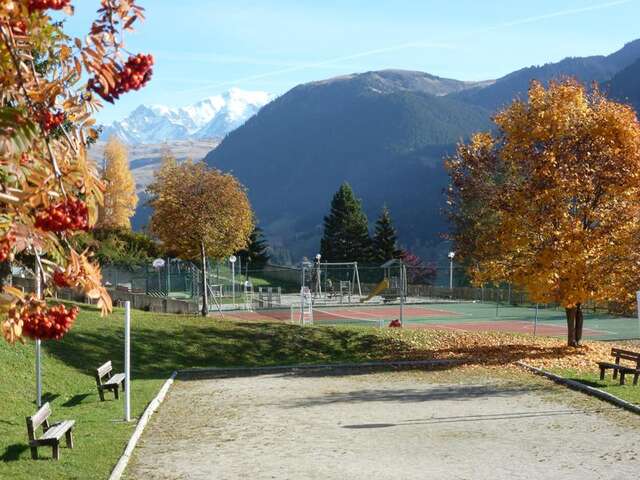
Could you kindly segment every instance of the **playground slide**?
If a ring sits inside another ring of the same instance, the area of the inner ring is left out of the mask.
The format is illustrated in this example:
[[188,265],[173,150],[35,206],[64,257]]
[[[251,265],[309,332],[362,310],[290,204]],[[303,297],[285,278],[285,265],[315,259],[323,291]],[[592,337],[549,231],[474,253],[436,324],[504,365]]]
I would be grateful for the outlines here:
[[376,286],[368,296],[363,299],[361,299],[361,303],[363,303],[369,300],[383,291],[389,288],[390,284],[388,279],[386,278],[383,280],[378,284]]

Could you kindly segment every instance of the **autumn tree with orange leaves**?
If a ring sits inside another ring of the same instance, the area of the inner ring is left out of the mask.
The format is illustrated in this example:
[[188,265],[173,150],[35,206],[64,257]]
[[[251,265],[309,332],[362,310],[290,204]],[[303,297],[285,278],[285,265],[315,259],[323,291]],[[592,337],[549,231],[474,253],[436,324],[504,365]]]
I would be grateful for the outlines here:
[[565,308],[568,327],[568,345],[579,346],[582,337],[583,315],[582,307],[587,301],[628,303],[633,301],[640,273],[640,126],[633,108],[609,100],[597,90],[589,91],[574,80],[552,83],[547,89],[538,83],[532,83],[526,101],[516,101],[495,116],[496,132],[475,134],[468,144],[459,145],[456,155],[446,162],[452,179],[449,194],[449,213],[454,225],[453,238],[457,249],[474,282],[510,282],[526,290],[534,302],[557,303]]
[[195,163],[188,161],[178,165],[173,157],[165,155],[161,166],[148,190],[151,197],[150,204],[153,210],[150,226],[151,230],[163,243],[165,249],[175,252],[181,258],[189,260],[199,260],[202,266],[201,291],[203,300],[202,309],[202,316],[208,315],[208,292],[206,272],[207,268],[207,258],[221,259],[245,248],[254,227],[253,214],[244,188],[233,176],[210,168],[203,162]]
[[[72,0],[3,0],[0,4],[0,263],[12,262],[17,253],[24,252],[35,257],[37,276],[44,281],[44,294],[55,285],[80,289],[97,302],[104,313],[111,310],[111,300],[102,285],[100,270],[88,253],[74,251],[71,237],[93,227],[102,198],[102,187],[95,165],[87,159],[87,146],[97,138],[92,115],[102,106],[101,101],[113,102],[126,92],[143,87],[151,77],[153,60],[150,55],[124,53],[124,36],[143,15],[143,9],[132,0],[102,0],[95,19],[83,40],[71,38],[64,33],[64,23],[51,19],[50,12],[56,11],[72,16]],[[5,339],[12,343],[25,337],[60,339],[72,325],[78,310],[58,306],[48,306],[41,295],[30,294],[5,286],[0,296],[0,328]]]
[[105,187],[103,203],[99,213],[98,227],[104,229],[118,229],[131,230],[130,218],[134,215],[136,206],[138,202],[135,180],[129,166],[128,154],[127,149],[121,140],[113,136],[108,139],[104,152],[104,168],[102,174],[102,180]]

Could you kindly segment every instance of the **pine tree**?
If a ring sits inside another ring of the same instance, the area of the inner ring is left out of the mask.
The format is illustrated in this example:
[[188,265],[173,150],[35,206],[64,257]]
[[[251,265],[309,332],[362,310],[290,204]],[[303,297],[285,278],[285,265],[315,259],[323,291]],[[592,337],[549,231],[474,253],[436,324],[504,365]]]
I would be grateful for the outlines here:
[[390,212],[385,204],[375,226],[375,232],[372,241],[372,259],[377,262],[382,263],[395,258],[399,258],[401,253],[397,247],[397,240],[396,231],[393,225]]
[[108,141],[104,153],[104,166],[102,178],[106,189],[104,193],[104,204],[101,209],[98,224],[100,228],[109,229],[115,229],[122,228],[127,230],[131,228],[130,219],[133,215],[138,201],[135,189],[135,181],[129,166],[127,148],[118,138],[111,136]]
[[260,228],[256,226],[249,237],[249,243],[246,249],[241,250],[236,255],[241,258],[243,267],[247,269],[261,269],[266,265],[270,257],[268,253],[267,254],[268,245]]
[[367,217],[363,211],[361,201],[357,199],[350,185],[345,182],[341,186],[332,199],[330,213],[324,219],[324,234],[321,240],[320,251],[323,261],[336,262],[349,262],[356,261],[365,263],[371,261],[371,240],[369,234]]

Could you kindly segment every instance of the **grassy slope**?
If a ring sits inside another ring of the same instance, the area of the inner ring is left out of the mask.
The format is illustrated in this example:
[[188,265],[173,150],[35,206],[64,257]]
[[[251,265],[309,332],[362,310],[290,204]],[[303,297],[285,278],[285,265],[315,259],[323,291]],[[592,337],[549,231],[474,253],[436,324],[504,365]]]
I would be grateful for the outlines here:
[[[62,448],[60,462],[50,461],[51,448],[42,448],[39,453],[48,460],[31,461],[26,444],[26,429],[24,417],[35,412],[34,393],[34,344],[10,346],[0,340],[0,468],[0,479],[80,479],[93,478],[106,478],[120,455],[134,427],[120,422],[123,410],[122,400],[100,403],[96,391],[92,370],[107,359],[113,359],[116,369],[122,368],[122,311],[116,311],[110,318],[101,319],[95,311],[83,311],[73,330],[60,342],[45,342],[43,360],[43,392],[52,405],[54,419],[76,419],[76,448],[72,451]],[[138,417],[173,369],[192,367],[278,364],[302,362],[362,361],[382,350],[383,339],[361,330],[308,329],[301,335],[302,329],[291,326],[259,323],[241,324],[189,317],[166,316],[135,311],[132,323],[133,415]]]

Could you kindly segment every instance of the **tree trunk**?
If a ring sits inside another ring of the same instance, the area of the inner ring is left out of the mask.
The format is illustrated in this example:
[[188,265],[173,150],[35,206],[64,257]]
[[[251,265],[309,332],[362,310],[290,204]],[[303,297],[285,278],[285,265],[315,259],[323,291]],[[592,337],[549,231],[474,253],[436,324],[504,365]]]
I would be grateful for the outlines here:
[[4,286],[8,286],[12,285],[11,265],[11,261],[0,262],[0,291]]
[[202,291],[202,309],[201,313],[204,318],[208,315],[208,299],[207,276],[207,264],[206,253],[205,249],[204,242],[201,242],[201,249],[202,271],[202,281],[201,285]]
[[576,310],[573,306],[572,308],[565,308],[565,310],[567,321],[567,340],[568,346],[575,346],[576,341],[575,340],[575,324]]
[[576,345],[581,345],[581,341],[583,332],[583,324],[584,320],[582,308],[579,302],[576,307],[576,311],[575,334]]

